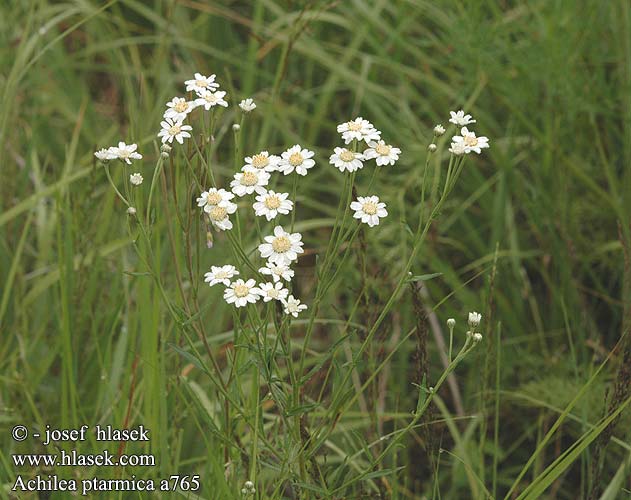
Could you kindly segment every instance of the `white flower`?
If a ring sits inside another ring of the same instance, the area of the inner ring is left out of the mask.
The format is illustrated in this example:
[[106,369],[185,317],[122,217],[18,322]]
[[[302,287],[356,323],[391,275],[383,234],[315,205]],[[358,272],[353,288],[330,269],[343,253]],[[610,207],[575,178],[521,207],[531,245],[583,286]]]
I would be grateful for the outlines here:
[[265,187],[268,184],[270,173],[247,166],[242,168],[241,172],[236,173],[233,180],[230,185],[233,192],[234,193],[239,196],[243,196],[246,194],[251,194],[256,191],[258,193],[265,193]]
[[448,151],[453,154],[458,156],[466,153],[466,147],[464,143],[465,142],[452,142]]
[[278,282],[282,279],[289,282],[294,276],[294,271],[286,264],[282,264],[278,265],[272,262],[267,261],[266,266],[259,269],[259,273],[266,275],[271,275],[274,282]]
[[472,123],[476,123],[476,120],[473,120],[471,115],[465,114],[463,110],[460,110],[456,112],[450,111],[451,118],[450,118],[449,122],[459,126],[463,126]]
[[226,265],[222,266],[211,266],[211,271],[204,274],[204,278],[205,277],[204,281],[210,285],[211,287],[217,284],[221,283],[226,286],[230,286],[231,282],[230,279],[239,274],[239,273],[233,265]]
[[239,105],[239,106],[244,112],[248,113],[255,109],[257,107],[255,103],[252,98],[249,98],[242,100]]
[[433,129],[434,135],[438,137],[443,135],[445,133],[445,129],[441,124],[437,124]]
[[243,167],[252,167],[260,170],[264,170],[268,172],[272,172],[277,170],[279,163],[281,159],[277,156],[268,154],[268,151],[262,151],[259,153],[245,158],[246,165]]
[[99,160],[103,162],[104,162],[115,159],[117,155],[113,152],[113,148],[110,148],[106,149],[102,148],[94,153],[94,156]]
[[166,118],[160,124],[162,128],[158,134],[162,139],[163,144],[167,142],[172,143],[174,138],[175,138],[178,143],[183,144],[185,138],[191,137],[190,131],[193,129],[190,125],[183,125],[182,121],[175,120],[171,118]]
[[315,161],[311,158],[314,156],[314,152],[303,148],[299,145],[295,145],[282,153],[278,168],[279,171],[286,175],[290,174],[295,170],[299,175],[306,176],[307,174],[307,170],[311,168],[315,165]]
[[436,144],[432,143],[428,145],[428,151],[432,153],[436,151],[437,149],[437,148]]
[[194,79],[185,81],[186,91],[194,91],[200,93],[209,90],[214,90],[218,88],[219,84],[215,82],[216,75],[213,74],[207,77],[199,73],[195,73]]
[[218,205],[210,206],[210,208],[204,207],[204,211],[208,214],[208,217],[215,228],[222,230],[231,230],[233,226],[228,216],[237,210],[237,205],[234,203],[228,202],[222,206]]
[[199,198],[196,199],[198,207],[203,207],[204,211],[208,213],[215,206],[227,207],[235,204],[230,202],[234,197],[234,194],[222,189],[211,188],[206,191],[202,192]]
[[270,262],[280,265],[289,265],[292,261],[297,260],[299,253],[303,253],[302,245],[303,247],[302,237],[300,233],[288,233],[280,226],[276,226],[274,230],[274,235],[266,236],[264,239],[265,243],[260,244],[258,248],[262,258],[269,259]]
[[253,209],[255,210],[255,215],[260,216],[265,216],[268,221],[270,221],[280,214],[286,215],[293,209],[293,202],[287,199],[289,195],[288,193],[277,193],[271,190],[258,194],[256,197],[256,201],[253,205]]
[[449,329],[453,329],[455,327],[456,323],[455,319],[453,318],[449,318],[447,321],[447,325]]
[[345,123],[339,124],[337,127],[337,132],[342,134],[342,137],[347,145],[354,140],[369,142],[379,140],[381,133],[368,121],[360,117]]
[[256,283],[254,279],[250,279],[245,283],[243,279],[239,279],[229,285],[224,292],[224,296],[223,296],[227,303],[233,303],[237,307],[241,307],[245,306],[249,303],[254,303],[258,300],[261,293],[260,289],[256,287]]
[[296,318],[300,312],[307,309],[307,305],[301,303],[299,299],[295,299],[293,295],[289,295],[287,299],[282,301],[284,306],[284,310],[285,314],[291,315]]
[[333,154],[330,157],[329,162],[342,172],[346,171],[353,172],[363,168],[364,155],[360,153],[354,152],[346,148],[336,147]]
[[137,212],[135,207],[128,207],[127,212],[127,214],[131,215],[135,215],[136,213]]
[[473,340],[476,344],[477,343],[481,341],[483,337],[482,334],[478,333],[474,333],[473,336]]
[[474,311],[475,312],[470,312],[468,315],[468,323],[471,328],[475,328],[479,325],[482,318],[481,314]]
[[232,126],[233,131],[236,132],[240,131],[241,127],[240,124],[236,123],[235,122]]
[[108,148],[113,157],[130,164],[132,159],[142,159],[142,155],[136,152],[137,148],[137,144],[132,144],[128,145],[123,142],[119,142],[117,147]]
[[207,112],[209,110],[213,107],[219,105],[227,108],[228,104],[224,99],[225,94],[226,96],[226,91],[204,91],[199,94],[199,98],[194,101],[197,106],[203,106]]
[[268,302],[272,300],[279,300],[281,301],[287,298],[289,291],[284,287],[282,283],[277,282],[275,283],[263,283],[259,285],[259,287],[262,293],[261,294],[264,302]]
[[143,180],[143,176],[139,173],[133,173],[135,174],[131,174],[129,179],[131,184],[135,186],[139,186],[142,184]]
[[452,138],[453,143],[462,143],[464,146],[464,152],[468,154],[472,151],[476,152],[477,154],[481,154],[481,149],[488,148],[489,146],[488,142],[488,138],[484,136],[476,137],[476,135],[473,131],[469,131],[466,127],[462,127],[460,136],[457,135]]
[[370,196],[366,197],[358,197],[357,200],[351,203],[350,208],[355,211],[354,218],[361,219],[361,223],[366,223],[371,227],[379,224],[379,219],[387,216],[388,214],[385,203],[379,201],[378,196]]
[[167,109],[164,114],[164,118],[170,118],[176,121],[183,121],[187,116],[196,106],[196,101],[186,101],[186,99],[181,97],[174,97],[171,101],[167,103]]
[[382,140],[377,141],[368,142],[369,148],[364,151],[364,155],[366,159],[375,159],[378,166],[393,165],[399,158],[401,151],[400,149],[387,144]]

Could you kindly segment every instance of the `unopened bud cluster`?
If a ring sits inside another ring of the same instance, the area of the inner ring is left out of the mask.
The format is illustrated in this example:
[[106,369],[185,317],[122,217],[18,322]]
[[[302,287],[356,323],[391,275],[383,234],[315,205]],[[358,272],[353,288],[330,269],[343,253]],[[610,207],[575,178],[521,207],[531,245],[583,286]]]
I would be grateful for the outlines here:
[[252,481],[245,481],[243,489],[242,487],[241,492],[245,497],[250,496],[255,494],[256,490]]

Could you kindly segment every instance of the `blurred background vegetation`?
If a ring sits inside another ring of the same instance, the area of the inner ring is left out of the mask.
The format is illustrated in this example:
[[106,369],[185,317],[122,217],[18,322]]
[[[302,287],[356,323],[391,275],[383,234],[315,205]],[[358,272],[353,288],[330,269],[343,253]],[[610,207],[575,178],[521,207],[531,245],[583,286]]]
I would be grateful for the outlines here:
[[[68,425],[124,422],[129,410],[133,424],[144,424],[155,432],[151,445],[163,474],[187,471],[203,474],[202,498],[232,498],[234,489],[224,475],[218,437],[210,429],[217,399],[212,387],[187,359],[168,345],[182,345],[177,329],[165,316],[157,292],[140,274],[125,229],[124,207],[116,200],[92,152],[122,140],[137,142],[147,161],[140,170],[147,180],[158,153],[154,142],[165,104],[196,71],[216,74],[232,105],[251,95],[260,107],[246,118],[241,137],[243,155],[266,149],[278,153],[296,142],[316,151],[319,166],[300,184],[298,217],[312,255],[325,247],[340,188],[339,179],[327,158],[338,142],[335,125],[361,114],[404,152],[398,164],[383,171],[375,190],[392,208],[389,223],[367,233],[369,283],[363,315],[368,325],[372,306],[383,305],[392,289],[408,241],[405,226],[419,212],[418,184],[434,124],[447,122],[450,110],[464,109],[477,119],[476,133],[490,137],[491,149],[471,159],[413,267],[414,274],[443,273],[427,283],[425,305],[431,309],[433,336],[450,316],[463,328],[467,310],[482,311],[485,343],[456,373],[457,390],[445,388],[430,431],[444,448],[436,487],[417,434],[407,439],[398,465],[410,465],[390,479],[383,497],[420,498],[439,489],[443,498],[468,498],[483,495],[471,471],[498,495],[503,495],[551,425],[622,336],[625,297],[623,248],[631,233],[631,4],[624,0],[455,1],[391,0],[300,1],[280,0],[234,1],[6,1],[0,6],[0,170],[0,281],[3,285],[0,306],[0,478],[5,485],[13,480],[10,452],[33,450],[32,445],[12,443],[5,431],[17,423]],[[336,444],[350,454],[401,424],[416,403],[412,337],[393,357],[379,394],[343,418]],[[525,478],[522,487],[602,416],[620,358],[617,353]],[[618,471],[614,494],[629,495],[629,418],[625,417],[607,450],[603,479],[606,486]],[[586,498],[591,487],[591,447],[545,493],[552,498]],[[218,290],[202,289],[212,347],[222,353],[229,341],[232,317]],[[409,292],[384,327],[368,365],[416,322]],[[355,300],[361,273],[349,265],[321,317],[342,319]],[[225,111],[218,132],[217,166],[225,184],[233,171],[231,125],[240,119],[234,106]],[[300,261],[297,277],[306,302],[313,285],[313,264],[308,255]],[[204,268],[230,257],[219,243],[200,257]],[[313,348],[324,351],[337,335],[334,327],[320,327]],[[435,341],[431,340],[430,383],[443,370]],[[163,273],[172,275],[165,237]],[[370,413],[387,412],[376,428]],[[357,498],[378,494],[369,489]]]

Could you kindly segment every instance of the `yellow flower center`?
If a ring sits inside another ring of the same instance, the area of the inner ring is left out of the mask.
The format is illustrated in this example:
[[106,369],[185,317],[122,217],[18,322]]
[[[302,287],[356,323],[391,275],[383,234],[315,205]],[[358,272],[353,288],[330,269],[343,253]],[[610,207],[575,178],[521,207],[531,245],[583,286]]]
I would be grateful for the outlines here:
[[349,122],[347,123],[349,130],[353,131],[357,131],[361,130],[362,126],[361,123],[355,122]]
[[288,251],[291,247],[291,243],[289,239],[285,236],[281,236],[274,239],[272,245],[273,250],[277,253],[284,253]]
[[350,162],[355,159],[355,155],[352,151],[346,150],[344,150],[340,155],[340,159],[345,162]]
[[211,205],[215,205],[219,204],[222,200],[222,199],[221,195],[217,192],[208,192],[206,200],[207,204]]
[[234,294],[238,297],[240,298],[245,297],[249,294],[250,291],[249,287],[244,284],[238,284],[234,286]]
[[198,87],[205,88],[207,87],[207,82],[203,80],[195,80],[195,82]]
[[267,167],[269,164],[269,158],[266,156],[262,154],[257,154],[252,157],[252,165],[256,168],[261,169]]
[[226,272],[224,271],[220,271],[215,274],[215,279],[224,279],[228,277]]
[[281,202],[280,198],[276,195],[270,195],[265,199],[264,204],[268,209],[276,209],[280,207],[281,203]]
[[465,145],[472,147],[477,145],[478,141],[477,137],[476,137],[472,135],[465,135],[464,137],[464,141]]
[[367,202],[365,203],[364,203],[362,208],[364,212],[365,213],[369,215],[375,215],[377,211],[377,204],[376,204],[372,202]]
[[212,208],[212,209],[209,213],[209,215],[210,219],[216,221],[220,221],[224,220],[227,216],[227,211],[222,207],[216,206]]
[[268,296],[275,299],[278,298],[279,294],[278,290],[274,289],[276,288],[271,288],[267,293]]
[[391,146],[386,144],[382,144],[380,143],[375,147],[375,151],[382,156],[388,156],[391,150]]
[[241,184],[245,186],[252,186],[257,184],[258,182],[258,177],[256,173],[248,171],[247,171],[242,174],[241,179]]
[[289,158],[289,163],[294,167],[300,166],[303,162],[304,160],[302,156],[299,152],[294,152]]
[[188,108],[188,103],[185,101],[179,101],[176,105],[175,103],[174,109],[179,113],[185,112]]
[[217,102],[218,100],[218,98],[212,93],[208,93],[206,94],[205,94],[204,98],[208,103],[213,104]]
[[182,128],[178,125],[174,125],[170,127],[168,131],[169,135],[174,136],[180,133],[181,129]]
[[126,149],[120,149],[119,152],[119,156],[122,158],[127,158],[130,156],[130,152]]

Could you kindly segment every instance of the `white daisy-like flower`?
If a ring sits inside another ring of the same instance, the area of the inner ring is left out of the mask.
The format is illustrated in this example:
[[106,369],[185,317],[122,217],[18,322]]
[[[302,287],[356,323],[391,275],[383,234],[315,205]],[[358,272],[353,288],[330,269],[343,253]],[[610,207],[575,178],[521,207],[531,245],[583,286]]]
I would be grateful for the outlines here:
[[234,194],[223,189],[211,188],[206,191],[202,192],[200,196],[196,200],[199,207],[203,207],[203,210],[208,213],[214,206],[221,206],[226,207],[232,204],[230,200],[234,198]]
[[277,282],[275,283],[263,283],[259,285],[259,287],[262,293],[261,294],[264,302],[268,302],[272,300],[279,300],[281,301],[287,298],[289,291],[284,287],[282,283]]
[[277,193],[271,190],[256,195],[256,202],[252,205],[256,216],[265,216],[269,222],[279,214],[287,215],[293,208],[293,202],[287,199],[289,195],[288,193]]
[[248,113],[252,111],[257,107],[255,103],[252,98],[249,98],[242,100],[239,105],[239,106],[244,112]]
[[281,159],[278,156],[269,154],[268,151],[262,151],[259,153],[245,158],[246,165],[242,167],[252,167],[260,170],[264,170],[268,172],[272,172],[277,170],[279,163]]
[[129,179],[131,184],[135,186],[139,186],[142,184],[143,180],[143,176],[139,173],[135,173],[131,174]]
[[450,118],[449,122],[454,124],[458,126],[462,126],[467,125],[472,123],[476,123],[476,119],[475,121],[470,114],[465,114],[463,110],[460,110],[456,112],[450,111],[451,118]]
[[249,279],[246,283],[243,279],[239,279],[229,285],[224,292],[224,296],[223,296],[227,303],[232,303],[237,307],[241,307],[245,306],[249,303],[254,303],[258,301],[262,291],[257,287],[254,279]]
[[307,309],[307,305],[301,303],[299,299],[294,298],[293,294],[289,296],[286,300],[281,300],[284,306],[284,310],[285,314],[291,315],[296,318],[300,312]]
[[457,156],[458,156],[462,155],[466,153],[466,147],[464,143],[465,142],[459,141],[461,142],[452,142],[448,151],[453,154]]
[[118,144],[118,146],[109,148],[109,150],[113,157],[121,160],[128,164],[131,164],[131,160],[142,159],[142,155],[137,152],[137,144],[132,144],[128,145],[121,141]]
[[342,137],[346,144],[350,144],[353,140],[364,141],[368,143],[371,141],[376,141],[380,139],[381,132],[376,129],[369,121],[362,118],[361,116],[355,119],[345,123],[339,124],[337,127],[337,131],[342,134]]
[[237,204],[230,202],[228,202],[222,206],[218,205],[210,206],[209,210],[204,207],[204,211],[208,214],[208,217],[215,228],[223,231],[232,229],[233,225],[229,219],[229,215],[234,213],[237,209]]
[[379,224],[379,219],[387,216],[386,204],[379,201],[379,196],[370,196],[366,197],[358,197],[356,201],[354,201],[350,204],[350,208],[355,211],[354,218],[361,219],[361,223],[366,223],[371,227]]
[[164,114],[164,118],[170,118],[176,121],[183,121],[188,115],[196,106],[196,101],[186,101],[186,99],[181,97],[174,97],[171,101],[167,103],[167,109]]
[[190,138],[191,136],[190,132],[193,128],[189,125],[184,125],[180,119],[180,121],[169,118],[165,118],[160,124],[162,128],[158,134],[158,137],[161,138],[163,144],[167,143],[172,143],[174,138],[179,144],[183,144],[185,138]]
[[207,112],[209,110],[213,107],[219,105],[227,108],[228,104],[224,97],[227,93],[224,91],[203,91],[195,101],[196,106],[203,106]]
[[306,176],[307,174],[307,170],[311,168],[315,165],[315,161],[311,158],[314,156],[314,152],[303,148],[299,145],[295,145],[282,153],[278,168],[284,175],[289,175],[295,170],[299,175]]
[[215,90],[219,88],[219,84],[215,82],[216,75],[214,74],[207,77],[199,73],[195,73],[194,79],[189,80],[185,81],[186,91],[194,91],[200,93],[210,90]]
[[278,282],[282,279],[288,282],[292,279],[294,275],[294,271],[286,264],[277,264],[268,261],[265,267],[263,267],[258,270],[260,274],[266,275],[270,275],[274,282]]
[[464,145],[464,152],[467,154],[472,151],[480,154],[482,149],[489,148],[488,138],[484,136],[476,137],[476,135],[473,131],[469,131],[466,127],[462,127],[460,136],[457,135],[452,138],[452,148],[454,143],[456,144],[461,143]]
[[116,158],[116,155],[111,148],[106,149],[102,148],[94,153],[94,156],[99,160],[103,162],[106,162],[112,160]]
[[377,141],[368,142],[369,148],[364,151],[364,155],[366,159],[375,159],[378,166],[391,165],[398,161],[401,150],[386,143],[382,140]]
[[211,287],[215,285],[220,283],[226,286],[231,286],[231,280],[234,276],[239,275],[239,271],[232,265],[226,265],[222,266],[211,266],[211,271],[204,274],[204,281],[210,285]]
[[269,183],[270,175],[268,172],[250,167],[243,167],[241,172],[236,173],[230,185],[232,190],[236,195],[241,196],[255,192],[261,194],[266,191],[264,187]]
[[330,157],[329,162],[342,172],[346,171],[353,172],[363,168],[363,165],[362,161],[366,158],[360,153],[354,152],[346,148],[336,147],[333,154]]
[[301,233],[288,233],[280,226],[276,226],[274,230],[274,234],[264,238],[265,243],[260,244],[258,248],[262,258],[269,259],[270,262],[280,265],[289,265],[293,261],[297,260],[298,254],[303,253],[303,245]]

